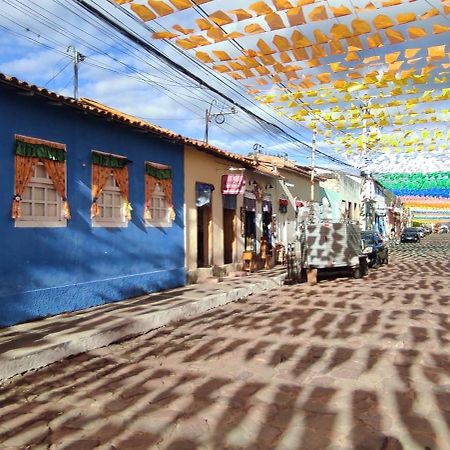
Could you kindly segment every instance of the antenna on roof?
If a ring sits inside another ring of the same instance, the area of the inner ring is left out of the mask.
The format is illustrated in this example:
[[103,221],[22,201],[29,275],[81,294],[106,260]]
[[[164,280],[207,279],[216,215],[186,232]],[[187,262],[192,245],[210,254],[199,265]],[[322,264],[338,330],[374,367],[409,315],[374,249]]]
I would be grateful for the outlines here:
[[74,74],[74,91],[73,96],[75,100],[79,100],[79,76],[78,65],[86,59],[86,56],[85,56],[78,52],[76,48],[74,46],[70,45],[67,49],[67,53],[68,52],[72,51],[72,55]]

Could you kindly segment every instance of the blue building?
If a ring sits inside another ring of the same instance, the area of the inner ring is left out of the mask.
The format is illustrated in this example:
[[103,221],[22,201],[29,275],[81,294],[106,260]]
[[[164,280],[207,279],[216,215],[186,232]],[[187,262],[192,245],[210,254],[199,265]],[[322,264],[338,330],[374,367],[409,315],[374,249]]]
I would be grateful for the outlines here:
[[184,173],[183,161],[184,139],[168,131],[114,111],[93,102],[72,100],[0,74],[0,237],[0,326],[6,326],[64,312],[73,311],[185,284],[184,225],[183,221]]

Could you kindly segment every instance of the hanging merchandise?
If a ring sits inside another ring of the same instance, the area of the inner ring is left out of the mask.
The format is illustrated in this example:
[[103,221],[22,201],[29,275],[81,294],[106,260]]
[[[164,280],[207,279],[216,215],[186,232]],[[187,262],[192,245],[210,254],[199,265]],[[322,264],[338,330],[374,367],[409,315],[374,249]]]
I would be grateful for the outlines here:
[[212,197],[212,193],[215,189],[213,185],[212,184],[197,182],[196,185],[196,206],[199,207],[206,206],[210,206],[211,204]]
[[256,197],[254,193],[246,191],[244,195],[244,207],[246,211],[252,212],[256,212]]
[[279,212],[282,213],[287,213],[288,207],[288,203],[289,203],[287,199],[279,199]]

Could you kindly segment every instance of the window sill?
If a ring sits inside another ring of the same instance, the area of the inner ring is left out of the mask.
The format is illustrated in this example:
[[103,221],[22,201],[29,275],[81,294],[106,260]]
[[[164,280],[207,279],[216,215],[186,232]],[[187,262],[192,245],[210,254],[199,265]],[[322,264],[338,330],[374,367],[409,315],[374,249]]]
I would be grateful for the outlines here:
[[167,228],[172,227],[173,223],[172,221],[168,222],[167,221],[163,221],[157,222],[159,221],[146,221],[145,224],[146,227],[155,228]]
[[94,228],[127,228],[128,226],[128,221],[122,222],[110,222],[104,221],[106,222],[96,221],[92,221],[91,225],[93,229]]
[[53,221],[47,221],[19,220],[15,220],[15,228],[63,228],[67,227],[67,220],[59,221],[51,222]]

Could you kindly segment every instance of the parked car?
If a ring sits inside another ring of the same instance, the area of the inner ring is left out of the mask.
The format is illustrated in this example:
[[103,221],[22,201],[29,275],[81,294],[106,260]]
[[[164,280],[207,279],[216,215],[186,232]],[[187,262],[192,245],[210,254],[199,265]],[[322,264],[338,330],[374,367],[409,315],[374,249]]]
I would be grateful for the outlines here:
[[389,257],[388,253],[388,249],[379,233],[374,231],[364,231],[361,233],[361,237],[363,244],[363,253],[367,255],[369,267],[377,267],[383,264],[388,264]]
[[424,227],[425,235],[429,235],[433,233],[433,232],[432,228],[428,227]]
[[447,226],[446,225],[442,225],[441,227],[440,225],[439,232],[440,233],[448,233],[448,229],[449,230]]
[[401,243],[413,242],[415,243],[420,242],[420,234],[418,228],[412,227],[408,228],[405,228],[402,233],[400,239]]
[[421,239],[424,238],[425,234],[425,230],[424,227],[418,227],[417,229],[419,233],[419,236]]

